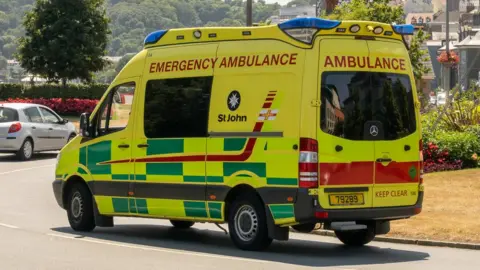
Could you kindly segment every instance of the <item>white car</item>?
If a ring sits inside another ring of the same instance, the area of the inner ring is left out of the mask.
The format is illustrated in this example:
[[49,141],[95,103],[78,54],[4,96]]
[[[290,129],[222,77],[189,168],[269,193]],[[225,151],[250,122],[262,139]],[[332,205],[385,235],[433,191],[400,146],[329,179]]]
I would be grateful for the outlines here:
[[37,152],[61,150],[69,141],[77,135],[75,126],[66,119],[61,118],[57,113],[45,106],[36,104],[24,103],[0,103],[0,153],[15,153],[20,160],[28,160],[32,158],[33,154]]

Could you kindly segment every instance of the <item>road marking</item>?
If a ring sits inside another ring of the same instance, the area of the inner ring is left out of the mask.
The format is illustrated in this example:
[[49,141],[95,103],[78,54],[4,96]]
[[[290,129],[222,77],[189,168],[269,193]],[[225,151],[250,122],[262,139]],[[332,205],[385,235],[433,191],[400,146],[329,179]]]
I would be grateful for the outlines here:
[[39,166],[27,168],[21,169],[5,172],[0,172],[0,175],[4,175],[13,173],[18,172],[26,171],[35,169],[48,167],[55,166],[55,164],[53,164],[49,165]]
[[13,229],[18,229],[19,227],[7,224],[1,223],[0,222],[0,226]]
[[94,243],[99,244],[103,244],[112,246],[123,247],[148,251],[152,251],[163,252],[180,255],[191,255],[201,257],[213,258],[218,259],[218,258],[223,259],[242,261],[259,263],[263,263],[266,261],[253,259],[234,257],[220,255],[216,255],[200,253],[187,251],[180,251],[166,248],[154,247],[148,247],[140,245],[126,244],[117,243],[108,241],[98,240],[86,238],[76,238],[82,236],[74,236],[51,233],[47,234],[47,235],[55,237],[63,238],[72,240],[76,240]]

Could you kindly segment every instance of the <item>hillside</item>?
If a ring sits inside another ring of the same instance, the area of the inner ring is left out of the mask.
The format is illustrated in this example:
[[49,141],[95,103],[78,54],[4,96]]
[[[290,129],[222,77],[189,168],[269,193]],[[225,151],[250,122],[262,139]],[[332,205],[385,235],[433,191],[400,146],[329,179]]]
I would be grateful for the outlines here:
[[[229,26],[245,25],[245,3],[241,0],[106,0],[108,17],[112,18],[110,27],[112,31],[108,55],[113,56],[122,56],[127,53],[138,52],[141,48],[142,42],[146,35],[155,30],[175,27],[208,26],[218,25]],[[25,12],[32,9],[35,0],[0,0],[0,55],[10,60],[16,49],[16,39],[23,34],[22,20]],[[269,17],[277,13],[280,7],[278,4],[267,4],[263,1],[256,1],[253,14],[255,22],[265,21]],[[306,0],[297,0],[294,2],[306,2]]]

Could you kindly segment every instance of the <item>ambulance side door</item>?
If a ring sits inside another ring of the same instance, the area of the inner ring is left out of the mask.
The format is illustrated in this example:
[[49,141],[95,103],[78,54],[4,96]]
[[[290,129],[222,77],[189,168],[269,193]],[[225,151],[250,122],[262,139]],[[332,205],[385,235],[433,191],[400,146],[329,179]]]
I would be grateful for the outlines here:
[[142,104],[136,119],[136,124],[133,155],[135,160],[135,193],[137,214],[163,218],[178,218],[188,220],[207,219],[205,197],[206,189],[205,168],[208,113],[216,52],[218,45],[214,44],[195,44],[170,47],[156,48],[149,51],[145,65],[142,86],[145,90],[139,98]]

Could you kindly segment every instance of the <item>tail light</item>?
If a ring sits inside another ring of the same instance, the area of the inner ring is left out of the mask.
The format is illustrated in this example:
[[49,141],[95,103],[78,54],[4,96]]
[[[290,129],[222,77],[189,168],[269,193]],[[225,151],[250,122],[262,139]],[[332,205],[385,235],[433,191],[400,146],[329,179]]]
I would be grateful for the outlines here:
[[8,133],[15,133],[21,130],[22,127],[20,123],[13,123],[10,127],[8,131]]
[[299,169],[299,186],[303,188],[317,188],[319,184],[318,173],[318,144],[317,140],[306,138],[300,138],[300,146]]
[[423,184],[423,179],[424,171],[423,173],[424,168],[423,151],[423,141],[421,138],[419,141],[419,158],[420,166],[419,179],[419,183],[422,184]]

